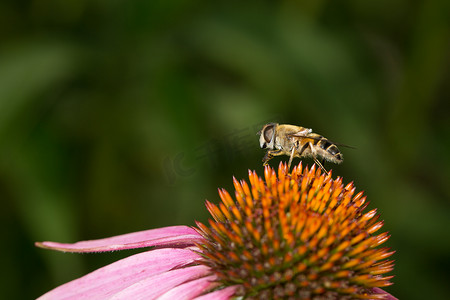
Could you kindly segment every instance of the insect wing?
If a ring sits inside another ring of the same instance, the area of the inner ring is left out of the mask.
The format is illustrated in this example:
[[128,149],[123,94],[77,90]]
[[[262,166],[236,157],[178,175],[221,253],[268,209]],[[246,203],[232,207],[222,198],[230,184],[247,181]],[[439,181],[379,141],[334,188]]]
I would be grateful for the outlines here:
[[300,131],[300,132],[293,134],[288,134],[288,136],[294,137],[305,138],[314,140],[319,141],[323,139],[325,139],[329,141],[331,143],[337,146],[340,146],[352,149],[356,149],[356,147],[350,146],[345,144],[337,143],[334,142],[326,138],[322,137],[315,137],[309,136],[306,134],[304,134],[304,131]]

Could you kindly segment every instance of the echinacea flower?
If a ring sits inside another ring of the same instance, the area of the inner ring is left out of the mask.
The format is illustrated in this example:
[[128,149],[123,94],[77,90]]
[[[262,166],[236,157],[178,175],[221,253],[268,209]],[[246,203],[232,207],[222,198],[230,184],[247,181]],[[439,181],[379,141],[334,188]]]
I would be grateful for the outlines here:
[[207,225],[197,222],[197,228],[178,226],[143,231],[104,239],[65,244],[50,242],[36,243],[39,247],[69,252],[97,252],[147,247],[152,249],[118,261],[56,288],[44,295],[40,299],[229,299],[397,299],[381,289],[392,284],[390,280],[394,276],[383,276],[393,269],[393,261],[388,259],[394,252],[385,247],[378,247],[389,238],[388,233],[375,234],[383,225],[375,209],[364,212],[368,204],[362,192],[356,194],[352,183],[344,186],[341,178],[334,179],[314,166],[310,169],[297,165],[290,173],[285,163],[279,165],[278,172],[267,166],[264,171],[264,180],[253,171],[249,171],[250,184],[234,179],[235,199],[226,191],[220,188],[219,193],[222,201],[218,206],[206,200],[206,207],[212,216]]

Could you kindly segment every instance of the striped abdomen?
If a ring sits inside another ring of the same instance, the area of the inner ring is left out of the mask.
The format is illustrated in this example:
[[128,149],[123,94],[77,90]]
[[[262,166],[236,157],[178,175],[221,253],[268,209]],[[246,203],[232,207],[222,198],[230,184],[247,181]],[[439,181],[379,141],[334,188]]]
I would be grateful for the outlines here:
[[333,162],[337,163],[341,163],[343,160],[343,155],[335,144],[322,136],[314,134],[313,139],[313,140],[312,144],[317,147],[316,150],[318,154],[327,160]]

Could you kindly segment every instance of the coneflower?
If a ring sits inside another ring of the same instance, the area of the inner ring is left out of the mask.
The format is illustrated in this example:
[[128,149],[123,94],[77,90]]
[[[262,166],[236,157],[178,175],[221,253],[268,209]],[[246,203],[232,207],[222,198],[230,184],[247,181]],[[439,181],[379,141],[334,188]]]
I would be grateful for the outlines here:
[[385,247],[378,247],[389,238],[388,233],[375,234],[383,225],[375,209],[364,212],[368,204],[362,192],[356,193],[352,183],[344,186],[341,178],[334,179],[314,166],[310,169],[298,165],[290,172],[285,164],[280,164],[278,172],[267,166],[264,171],[264,179],[257,176],[256,172],[249,171],[249,183],[234,179],[235,199],[224,189],[218,190],[222,201],[219,206],[207,201],[206,206],[212,216],[207,225],[197,222],[197,228],[178,226],[156,229],[99,240],[65,244],[49,242],[36,243],[40,247],[71,252],[97,252],[154,246],[158,248],[128,257],[61,286],[45,294],[41,299],[204,299],[340,299],[397,299],[379,288],[391,285],[391,276],[383,276],[393,269],[393,261],[388,259],[394,252]]

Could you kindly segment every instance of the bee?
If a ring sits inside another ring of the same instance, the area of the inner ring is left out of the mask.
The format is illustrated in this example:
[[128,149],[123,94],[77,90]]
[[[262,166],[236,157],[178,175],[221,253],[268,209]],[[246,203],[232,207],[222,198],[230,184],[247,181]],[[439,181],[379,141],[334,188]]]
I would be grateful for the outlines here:
[[[326,173],[327,172],[323,165],[325,161],[339,164],[343,162],[343,156],[335,143],[320,135],[312,132],[312,129],[306,128],[299,126],[284,124],[272,123],[268,123],[258,132],[261,149],[268,149],[263,159],[263,165],[267,165],[269,160],[275,156],[284,155],[290,156],[288,167],[289,170],[294,157],[311,157],[318,166]],[[322,163],[318,160],[322,158]]]

